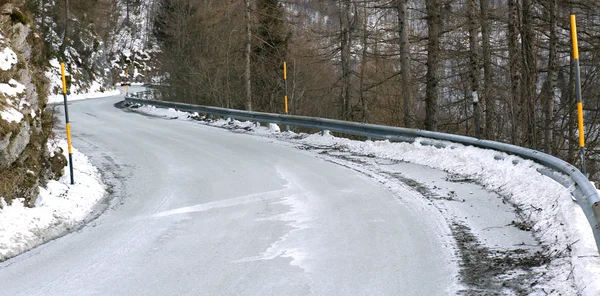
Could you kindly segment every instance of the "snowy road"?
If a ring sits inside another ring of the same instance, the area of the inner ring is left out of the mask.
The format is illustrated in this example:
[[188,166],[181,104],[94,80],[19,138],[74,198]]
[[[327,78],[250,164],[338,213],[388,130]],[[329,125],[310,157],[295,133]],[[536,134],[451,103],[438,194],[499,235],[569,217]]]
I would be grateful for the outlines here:
[[[95,99],[70,103],[70,110],[74,144],[105,172],[115,194],[107,211],[87,227],[0,264],[0,283],[3,295],[303,295],[452,295],[458,288],[458,268],[448,226],[431,207],[407,205],[398,196],[363,174],[314,157],[312,153],[274,144],[273,140],[229,132],[204,126],[134,114],[113,107],[123,96]],[[416,194],[407,190],[406,195]]]

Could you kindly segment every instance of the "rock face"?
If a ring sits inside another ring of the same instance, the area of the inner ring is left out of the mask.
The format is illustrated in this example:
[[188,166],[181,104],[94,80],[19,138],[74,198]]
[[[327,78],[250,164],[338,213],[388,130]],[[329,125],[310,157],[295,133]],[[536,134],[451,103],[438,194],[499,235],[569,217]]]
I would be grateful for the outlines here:
[[53,117],[50,113],[44,111],[47,100],[48,83],[44,74],[45,70],[44,44],[35,30],[30,17],[23,9],[24,3],[15,2],[0,6],[0,199],[9,204],[16,198],[23,198],[28,206],[33,206],[38,193],[38,187],[45,184],[49,178],[55,179],[59,177],[66,162],[62,153],[55,153],[48,150],[46,143],[52,132]]

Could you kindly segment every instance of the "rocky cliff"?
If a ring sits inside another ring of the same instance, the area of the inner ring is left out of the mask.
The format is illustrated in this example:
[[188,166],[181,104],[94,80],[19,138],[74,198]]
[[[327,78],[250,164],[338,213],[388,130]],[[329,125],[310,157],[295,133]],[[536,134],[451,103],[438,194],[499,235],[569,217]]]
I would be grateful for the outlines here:
[[45,110],[49,87],[45,72],[47,62],[44,42],[33,23],[31,14],[27,11],[25,1],[14,1],[0,6],[0,207],[16,198],[24,198],[26,205],[33,206],[38,193],[38,187],[51,179],[59,178],[66,163],[61,153],[50,152],[46,144],[52,133],[53,116],[50,111]]

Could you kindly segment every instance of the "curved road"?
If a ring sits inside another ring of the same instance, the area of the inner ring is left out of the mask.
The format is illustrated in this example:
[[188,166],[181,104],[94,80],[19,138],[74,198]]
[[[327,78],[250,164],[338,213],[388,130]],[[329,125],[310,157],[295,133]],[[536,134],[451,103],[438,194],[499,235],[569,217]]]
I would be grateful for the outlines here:
[[0,295],[369,295],[447,295],[456,292],[458,269],[447,226],[432,208],[411,206],[376,182],[354,171],[317,158],[311,153],[276,144],[274,140],[230,132],[193,123],[150,117],[117,109],[113,105],[123,99],[123,95],[69,103],[74,146],[87,155],[105,174],[114,191],[110,204],[102,215],[82,229],[0,264]]

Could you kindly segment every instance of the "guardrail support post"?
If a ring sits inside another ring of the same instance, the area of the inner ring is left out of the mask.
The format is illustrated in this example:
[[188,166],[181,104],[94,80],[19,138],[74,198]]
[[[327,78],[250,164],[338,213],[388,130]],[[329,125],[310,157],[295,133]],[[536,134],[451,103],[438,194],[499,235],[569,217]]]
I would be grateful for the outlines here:
[[600,227],[600,202],[597,202],[592,205],[592,210],[595,216],[597,224],[597,225],[595,226]]

